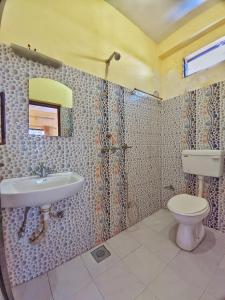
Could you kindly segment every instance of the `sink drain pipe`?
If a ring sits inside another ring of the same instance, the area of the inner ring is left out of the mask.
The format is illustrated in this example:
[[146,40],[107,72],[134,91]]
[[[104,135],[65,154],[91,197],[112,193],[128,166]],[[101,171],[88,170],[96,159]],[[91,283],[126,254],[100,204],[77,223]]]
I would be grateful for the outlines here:
[[34,232],[30,238],[30,243],[34,245],[39,244],[40,242],[45,236],[47,232],[48,228],[48,221],[50,218],[50,205],[45,205],[41,207],[41,221],[40,228],[35,232]]

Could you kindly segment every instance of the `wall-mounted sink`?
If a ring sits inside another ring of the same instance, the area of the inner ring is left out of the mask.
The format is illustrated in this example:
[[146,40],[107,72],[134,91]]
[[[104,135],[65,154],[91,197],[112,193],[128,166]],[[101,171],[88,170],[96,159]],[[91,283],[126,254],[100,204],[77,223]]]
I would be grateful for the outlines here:
[[11,208],[39,206],[49,205],[57,201],[73,195],[81,190],[84,182],[84,178],[76,173],[72,172],[65,172],[63,173],[58,173],[49,175],[48,177],[42,178],[36,176],[16,178],[10,179],[6,179],[2,181],[0,186],[1,190],[1,199],[3,208]]

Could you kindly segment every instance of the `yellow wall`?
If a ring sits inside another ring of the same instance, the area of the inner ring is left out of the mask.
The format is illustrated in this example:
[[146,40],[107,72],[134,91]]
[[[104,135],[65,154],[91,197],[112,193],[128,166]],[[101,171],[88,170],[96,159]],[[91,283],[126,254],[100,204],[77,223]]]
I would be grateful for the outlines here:
[[25,47],[29,43],[39,51],[50,56],[63,60],[64,63],[98,76],[104,78],[105,72],[105,64],[103,60],[109,57],[112,52],[116,50],[120,52],[122,56],[120,62],[112,61],[109,71],[108,79],[114,82],[130,88],[136,87],[151,92],[154,90],[159,90],[159,68],[156,44],[126,18],[110,5],[103,0],[11,0],[7,0],[3,16],[0,34],[0,41],[6,43],[14,42]]
[[119,51],[123,58],[118,62],[114,61],[110,64],[108,79],[111,81],[133,89],[135,87],[150,92],[157,90],[164,99],[179,95],[186,91],[201,87],[220,80],[225,80],[224,62],[208,70],[200,72],[185,79],[182,76],[182,61],[185,56],[213,41],[225,35],[225,1],[216,4],[184,25],[162,42],[158,46],[132,23],[104,0],[27,0],[7,0],[3,16],[0,34],[0,42],[9,43],[13,42],[25,46],[29,43],[43,53],[61,60],[65,63],[100,77],[105,78],[105,65],[104,60],[114,51]]
[[186,78],[183,78],[183,58],[189,54],[225,35],[225,2],[221,2],[195,18],[171,35],[159,45],[158,51],[161,58],[161,84],[160,93],[163,98],[166,99],[182,94],[186,91],[195,89],[220,81],[225,80],[225,62],[217,65],[207,70],[198,73]]

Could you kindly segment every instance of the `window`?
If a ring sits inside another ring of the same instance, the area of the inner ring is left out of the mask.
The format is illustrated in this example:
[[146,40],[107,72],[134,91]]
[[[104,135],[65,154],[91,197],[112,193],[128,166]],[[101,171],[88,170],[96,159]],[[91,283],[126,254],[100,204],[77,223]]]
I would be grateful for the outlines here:
[[60,136],[60,106],[51,104],[39,103],[40,102],[29,101],[29,134],[34,135],[56,136]]
[[225,61],[225,35],[224,37],[210,44],[191,54],[184,59],[184,77],[186,77],[205,69],[209,68],[221,62]]

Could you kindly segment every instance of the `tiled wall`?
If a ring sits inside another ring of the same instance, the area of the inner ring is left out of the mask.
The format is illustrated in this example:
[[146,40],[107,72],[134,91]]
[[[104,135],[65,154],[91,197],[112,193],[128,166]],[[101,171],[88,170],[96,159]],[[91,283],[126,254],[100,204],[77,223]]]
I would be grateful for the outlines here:
[[[29,238],[39,224],[40,217],[38,208],[32,208],[29,214],[25,236],[19,240],[17,233],[22,222],[24,214],[24,209],[3,209],[3,225],[6,253],[10,278],[13,285],[19,284],[48,271],[110,237],[158,209],[161,205],[160,141],[161,137],[160,105],[158,101],[150,98],[136,98],[132,96],[130,91],[114,84],[105,81],[65,65],[60,69],[55,69],[15,56],[7,46],[0,44],[0,89],[5,92],[6,100],[6,127],[7,133],[6,145],[0,147],[0,162],[4,162],[5,166],[0,170],[5,178],[25,176],[30,175],[34,167],[41,161],[58,172],[63,171],[75,171],[85,177],[85,183],[81,193],[75,196],[61,201],[53,205],[53,211],[64,210],[64,218],[60,220],[50,220],[47,238],[36,246],[30,245]],[[70,138],[32,137],[28,135],[28,79],[34,77],[45,77],[59,81],[72,89],[74,99],[73,126],[74,136]],[[110,144],[120,145],[125,142],[133,147],[125,151],[117,151],[113,153],[101,155],[101,148]],[[112,139],[107,139],[106,132],[112,132]]]
[[[182,96],[171,99],[162,103],[162,140],[163,144],[162,153],[162,201],[165,207],[167,201],[174,193],[163,188],[171,184],[175,187],[176,193],[186,191],[189,193],[195,194],[198,186],[196,177],[191,175],[184,176],[181,163],[181,151],[184,149],[225,149],[225,82],[220,82],[204,88],[190,92]],[[205,178],[204,196],[209,200],[211,211],[205,223],[209,226],[219,230],[225,232],[225,176],[219,179],[215,178]]]
[[[147,98],[141,98],[136,101],[134,97],[129,96],[125,98],[125,108],[126,113],[125,118],[126,140],[126,144],[133,146],[133,148],[127,152],[126,161],[126,167],[128,178],[128,220],[130,224],[136,223],[137,221],[146,217],[161,206],[161,102]],[[146,201],[146,199],[151,199],[150,201]]]
[[[47,238],[36,246],[30,245],[29,238],[39,225],[39,208],[32,208],[29,214],[25,236],[19,239],[17,234],[23,219],[24,209],[3,209],[3,221],[6,252],[10,278],[13,285],[19,284],[48,271],[130,226],[165,205],[174,192],[163,188],[172,184],[175,188],[176,193],[186,192],[196,194],[197,182],[195,176],[183,174],[181,162],[181,150],[186,149],[225,149],[225,83],[221,82],[204,89],[197,90],[161,103],[152,98],[136,98],[129,90],[98,78],[65,65],[58,70],[14,56],[6,45],[0,45],[0,89],[5,92],[6,100],[7,139],[5,145],[0,147],[0,161],[6,165],[1,169],[2,175],[6,178],[30,175],[33,168],[41,161],[56,171],[75,171],[85,177],[85,183],[82,192],[75,196],[61,201],[53,205],[53,211],[64,210],[65,215],[62,220],[50,220]],[[74,98],[73,125],[74,136],[69,138],[32,137],[28,135],[28,79],[34,77],[46,77],[60,81],[72,89]],[[225,176],[220,179],[206,178],[204,194],[210,203],[211,213],[206,221],[207,225],[225,232]],[[119,151],[102,154],[100,148],[111,145],[118,146],[125,143],[132,147],[125,151]],[[105,137],[108,132],[113,133],[111,138]]]

